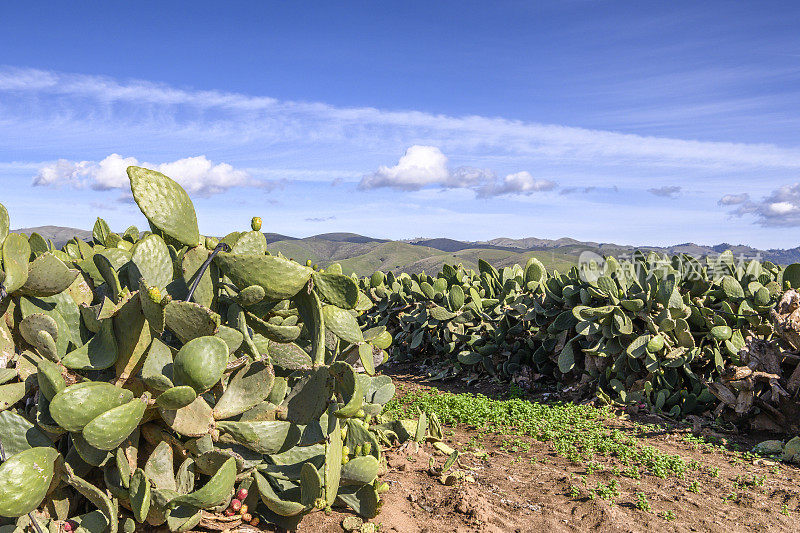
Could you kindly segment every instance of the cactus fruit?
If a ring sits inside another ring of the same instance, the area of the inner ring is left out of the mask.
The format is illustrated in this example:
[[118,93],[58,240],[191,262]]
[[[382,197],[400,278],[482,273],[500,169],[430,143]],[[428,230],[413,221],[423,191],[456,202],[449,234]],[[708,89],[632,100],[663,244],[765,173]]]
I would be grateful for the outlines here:
[[[50,529],[126,532],[154,527],[175,532],[193,530],[207,514],[237,516],[253,527],[264,521],[252,515],[259,500],[271,511],[262,517],[278,527],[316,509],[357,504],[336,497],[373,482],[372,462],[380,458],[376,435],[366,422],[394,392],[363,372],[358,362],[344,359],[366,342],[356,317],[370,300],[354,280],[333,265],[323,272],[268,253],[259,217],[253,217],[250,232],[232,233],[220,239],[200,236],[194,207],[182,186],[158,172],[132,166],[127,170],[134,199],[149,223],[150,231],[140,232],[135,226],[118,235],[101,218],[94,224],[92,243],[73,239],[59,251],[35,233],[30,238],[9,232],[8,212],[0,205],[0,300],[13,300],[0,323],[0,354],[15,354],[0,366],[0,435],[9,458],[0,464],[0,516],[15,518],[39,508],[65,505],[65,512],[93,508],[87,514],[50,521]],[[341,476],[346,423],[362,422],[373,451],[348,470],[347,485]],[[330,316],[331,326],[344,340],[331,347],[326,342],[326,316]],[[388,349],[392,338],[383,328],[369,339]],[[122,506],[130,512],[127,519],[118,515]],[[295,468],[300,477],[280,473]]]
[[158,287],[151,286],[153,287],[149,287],[147,292],[148,296],[152,302],[161,305],[163,297]]
[[646,348],[648,352],[653,353],[660,351],[664,346],[664,338],[660,335],[654,335],[648,342]]

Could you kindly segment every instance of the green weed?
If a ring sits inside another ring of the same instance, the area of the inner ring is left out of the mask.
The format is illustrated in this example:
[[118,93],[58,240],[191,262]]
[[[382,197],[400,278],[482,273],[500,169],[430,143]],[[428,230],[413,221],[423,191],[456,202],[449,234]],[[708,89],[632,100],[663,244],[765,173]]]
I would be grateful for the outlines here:
[[638,492],[636,495],[636,501],[635,506],[642,511],[649,512],[651,508],[650,504],[644,492]]

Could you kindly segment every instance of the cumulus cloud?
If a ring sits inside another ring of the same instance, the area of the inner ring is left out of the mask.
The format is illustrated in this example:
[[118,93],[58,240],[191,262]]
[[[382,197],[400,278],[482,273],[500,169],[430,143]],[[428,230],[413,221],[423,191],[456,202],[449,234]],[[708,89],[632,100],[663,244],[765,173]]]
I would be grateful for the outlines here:
[[42,166],[33,179],[33,186],[88,188],[96,190],[127,189],[129,185],[126,170],[128,166],[137,165],[156,170],[170,177],[182,185],[190,194],[207,195],[220,193],[232,187],[253,186],[264,186],[265,182],[254,180],[247,171],[236,169],[228,163],[219,163],[215,164],[204,155],[185,158],[161,164],[141,163],[134,157],[124,157],[115,153],[99,161],[71,161],[64,159]]
[[383,187],[390,187],[403,190],[417,190],[430,185],[443,185],[449,181],[450,173],[447,167],[448,160],[438,147],[433,146],[413,145],[407,149],[405,153],[394,166],[382,166],[374,173],[364,176],[359,185],[363,189],[369,189]]
[[718,203],[722,205],[738,205],[730,214],[740,217],[747,215],[753,215],[757,224],[767,227],[785,227],[800,226],[800,183],[788,184],[775,190],[760,201],[752,201],[746,193],[738,195],[726,195]]
[[478,186],[485,183],[495,181],[497,178],[494,172],[489,169],[477,168],[476,167],[462,166],[451,171],[448,181],[446,185],[450,188],[466,188]]
[[478,189],[478,196],[482,197],[495,196],[505,194],[522,194],[529,195],[535,192],[546,191],[552,191],[556,186],[555,182],[545,179],[537,179],[526,171],[516,173],[507,175],[503,180],[497,180],[489,183]]
[[748,193],[743,193],[739,194],[729,194],[725,195],[718,201],[718,205],[726,206],[733,205],[737,205],[742,204],[748,202],[750,198]]
[[431,185],[447,189],[454,188],[466,188],[473,189],[479,197],[486,197],[507,194],[531,194],[538,191],[548,191],[554,189],[556,184],[549,180],[535,178],[527,171],[510,174],[501,179],[489,169],[464,166],[453,169],[448,168],[448,159],[437,146],[412,145],[394,166],[380,166],[376,172],[364,176],[359,184],[359,188],[365,190],[385,187],[408,191],[415,191]]
[[652,188],[648,189],[648,192],[656,196],[663,197],[672,198],[676,198],[681,191],[682,188],[679,186],[663,186],[658,188]]

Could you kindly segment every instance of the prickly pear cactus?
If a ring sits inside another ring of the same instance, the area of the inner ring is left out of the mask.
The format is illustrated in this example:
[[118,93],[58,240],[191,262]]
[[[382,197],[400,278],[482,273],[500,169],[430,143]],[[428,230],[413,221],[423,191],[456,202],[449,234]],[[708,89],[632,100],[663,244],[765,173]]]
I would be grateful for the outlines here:
[[179,184],[157,172],[132,166],[128,170],[133,196],[152,229],[141,234],[135,226],[118,235],[100,218],[95,225],[91,242],[72,239],[60,251],[43,239],[10,233],[8,212],[0,205],[0,451],[0,526],[66,528],[113,532],[160,526],[176,532],[197,528],[228,529],[245,522],[292,528],[309,512],[334,506],[348,507],[367,518],[377,515],[384,486],[378,479],[383,459],[379,442],[382,406],[395,394],[390,378],[374,375],[376,366],[386,360],[391,337],[382,327],[362,331],[356,317],[372,305],[355,280],[333,268],[323,272],[268,253],[258,216],[252,220],[252,230],[219,238],[200,236],[192,202]]
[[[435,380],[458,374],[469,382],[488,375],[509,379],[524,389],[534,386],[532,374],[547,377],[575,391],[576,399],[596,395],[606,402],[641,406],[676,417],[727,406],[743,417],[749,412],[754,400],[752,381],[732,377],[747,374],[746,345],[754,339],[771,339],[774,329],[770,315],[784,289],[800,285],[800,264],[783,269],[767,261],[736,262],[731,252],[699,259],[684,255],[671,257],[636,252],[626,260],[605,257],[602,265],[588,264],[565,273],[549,272],[533,257],[525,264],[498,269],[481,260],[478,271],[445,265],[437,275],[378,272],[358,283],[373,305],[359,318],[372,345],[381,346],[377,333],[394,336],[393,356],[400,360],[413,360],[427,365]],[[779,369],[768,369],[757,392],[778,379]],[[735,393],[712,383],[732,381]]]

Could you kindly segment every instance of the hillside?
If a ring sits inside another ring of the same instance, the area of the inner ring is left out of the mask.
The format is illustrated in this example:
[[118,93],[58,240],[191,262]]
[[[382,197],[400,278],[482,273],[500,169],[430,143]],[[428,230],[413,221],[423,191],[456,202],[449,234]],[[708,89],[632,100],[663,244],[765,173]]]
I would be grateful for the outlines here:
[[510,251],[499,249],[489,249],[464,247],[452,252],[434,247],[398,241],[370,241],[358,243],[328,242],[317,236],[311,238],[275,242],[268,245],[269,249],[301,262],[308,260],[324,266],[333,262],[340,263],[345,273],[355,272],[359,276],[369,275],[377,270],[416,273],[423,271],[436,273],[445,263],[454,264],[462,263],[465,267],[477,269],[478,259],[484,259],[499,267],[511,266],[515,263],[525,264],[530,256],[538,257],[548,269],[566,270],[577,262],[577,255],[570,252],[552,251]]
[[[444,263],[455,264],[461,263],[467,268],[477,268],[478,259],[483,259],[499,267],[525,263],[529,257],[537,257],[549,269],[567,270],[576,263],[580,254],[588,250],[603,255],[627,256],[637,249],[654,251],[670,255],[684,253],[696,256],[716,254],[728,249],[747,260],[757,257],[784,265],[800,261],[800,248],[760,250],[749,246],[728,244],[702,245],[689,242],[666,247],[635,246],[575,240],[571,238],[545,239],[532,237],[520,239],[498,238],[487,241],[463,241],[447,238],[419,238],[401,241],[391,241],[352,233],[338,232],[299,238],[273,233],[265,233],[269,249],[303,263],[308,260],[322,266],[335,262],[340,263],[347,274],[354,272],[359,275],[367,275],[377,270],[415,272],[437,272]],[[53,226],[44,226],[14,230],[29,235],[35,231],[47,239],[52,239],[58,247],[74,236],[84,239],[91,239],[91,232],[78,229]]]
[[60,248],[69,240],[76,236],[82,240],[90,240],[93,234],[89,231],[72,228],[48,225],[50,226],[43,226],[17,229],[11,231],[29,236],[34,232],[39,234],[47,240],[53,240],[56,247]]

